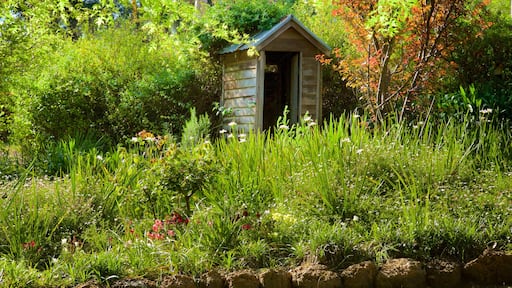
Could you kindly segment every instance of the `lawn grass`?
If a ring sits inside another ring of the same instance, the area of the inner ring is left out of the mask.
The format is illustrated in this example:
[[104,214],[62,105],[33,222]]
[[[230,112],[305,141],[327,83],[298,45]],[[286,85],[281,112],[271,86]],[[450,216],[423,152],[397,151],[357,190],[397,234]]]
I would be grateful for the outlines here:
[[[158,137],[146,132],[109,152],[101,152],[93,147],[83,149],[71,141],[64,141],[53,147],[61,162],[51,164],[64,172],[55,177],[42,177],[35,162],[13,179],[5,177],[0,188],[0,279],[6,286],[69,286],[94,278],[104,281],[118,277],[132,276],[156,278],[169,273],[197,274],[213,268],[226,269],[294,266],[303,261],[317,261],[336,269],[367,259],[380,262],[393,257],[410,257],[422,260],[441,257],[467,262],[488,247],[505,250],[512,250],[512,200],[511,131],[508,125],[469,121],[440,123],[392,124],[369,128],[364,117],[353,116],[319,125],[306,118],[298,125],[289,128],[283,119],[272,134],[252,133],[246,134],[236,133],[236,126],[215,141],[195,141],[193,145],[179,145],[172,138]],[[3,155],[0,163],[14,163]]]

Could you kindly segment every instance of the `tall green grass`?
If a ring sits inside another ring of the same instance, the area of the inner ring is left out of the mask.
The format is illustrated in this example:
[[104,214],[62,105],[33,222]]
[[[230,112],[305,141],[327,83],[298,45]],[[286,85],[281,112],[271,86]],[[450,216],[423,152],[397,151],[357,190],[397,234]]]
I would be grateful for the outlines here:
[[303,261],[317,261],[336,267],[342,267],[364,259],[382,261],[390,257],[406,256],[421,259],[449,257],[462,261],[470,260],[488,246],[511,250],[512,212],[509,207],[512,185],[510,128],[507,124],[467,121],[442,123],[384,124],[371,128],[366,117],[353,116],[318,124],[309,119],[289,128],[284,117],[272,133],[235,133],[211,143],[201,141],[183,146],[172,139],[145,134],[110,152],[75,151],[76,143],[63,143],[69,157],[67,173],[55,179],[46,178],[29,171],[17,180],[1,185],[0,214],[0,262],[7,281],[25,269],[30,270],[23,279],[45,279],[46,283],[57,283],[44,273],[64,274],[59,283],[76,283],[91,277],[103,281],[129,275],[144,275],[157,279],[161,274],[181,272],[199,273],[217,266],[226,269],[295,265]]

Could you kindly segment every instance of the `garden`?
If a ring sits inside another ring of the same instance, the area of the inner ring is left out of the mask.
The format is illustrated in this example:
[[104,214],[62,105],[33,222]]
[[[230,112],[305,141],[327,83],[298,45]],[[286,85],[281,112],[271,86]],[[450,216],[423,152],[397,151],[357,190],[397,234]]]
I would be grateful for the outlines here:
[[[185,1],[47,1],[10,1],[0,4],[0,75],[5,79],[0,85],[0,285],[4,287],[73,287],[92,279],[105,285],[119,279],[150,279],[157,282],[169,275],[201,275],[209,271],[273,268],[291,269],[305,263],[319,263],[335,271],[366,260],[381,264],[392,258],[410,258],[426,262],[439,258],[466,264],[487,249],[512,252],[512,174],[511,73],[512,38],[510,17],[499,0],[491,4],[475,1],[457,8],[447,5],[458,1],[439,1],[435,11],[451,10],[476,18],[450,18],[444,14],[431,14],[433,24],[459,23],[449,33],[439,32],[437,45],[453,45],[448,50],[423,49],[432,39],[406,46],[412,36],[407,13],[427,13],[417,1],[380,1],[379,13],[370,11],[367,1],[342,1],[312,4],[307,1],[217,1],[200,9]],[[297,124],[290,123],[286,109],[271,131],[240,131],[236,122],[222,123],[222,116],[230,111],[220,106],[220,69],[214,51],[228,42],[247,41],[247,35],[272,25],[291,12],[336,49],[331,57],[317,57],[324,65],[324,119],[312,119],[306,112]],[[366,38],[357,40],[362,28],[373,31],[375,50],[362,50]],[[447,41],[448,36],[480,29],[482,33],[461,46],[458,38]],[[364,26],[344,22],[356,12],[368,21]],[[407,62],[412,50],[426,52]]]

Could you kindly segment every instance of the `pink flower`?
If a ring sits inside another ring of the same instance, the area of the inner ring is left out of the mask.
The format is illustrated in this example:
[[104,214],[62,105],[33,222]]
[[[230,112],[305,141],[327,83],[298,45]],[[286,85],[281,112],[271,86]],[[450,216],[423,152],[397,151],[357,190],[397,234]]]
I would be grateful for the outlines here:
[[163,224],[161,220],[157,219],[156,219],[152,227],[152,229],[154,232],[158,232],[159,230],[163,228]]
[[152,239],[153,240],[161,240],[165,237],[162,234],[158,233],[148,232],[148,238]]
[[175,232],[172,230],[168,230],[167,233],[167,235],[171,237],[175,237]]

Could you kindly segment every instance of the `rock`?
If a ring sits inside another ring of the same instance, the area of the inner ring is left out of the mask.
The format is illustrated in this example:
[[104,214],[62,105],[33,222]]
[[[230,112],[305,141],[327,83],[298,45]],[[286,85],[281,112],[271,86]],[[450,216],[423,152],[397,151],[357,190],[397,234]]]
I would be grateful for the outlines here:
[[280,270],[271,269],[263,272],[259,275],[260,282],[263,288],[292,288],[292,277],[290,273],[286,271]]
[[96,280],[91,280],[86,282],[75,286],[74,288],[98,288],[102,287],[98,281]]
[[463,275],[479,284],[488,285],[512,285],[512,255],[504,252],[489,250],[485,250],[484,253],[477,258],[469,262],[464,266]]
[[434,260],[426,264],[427,282],[430,287],[445,288],[458,287],[461,282],[461,276],[462,272],[461,265],[457,263],[453,262],[446,261],[440,260]]
[[184,275],[171,275],[173,276],[165,277],[162,281],[162,282],[159,287],[166,288],[194,288],[196,287],[194,279],[192,277]]
[[374,282],[377,272],[377,267],[372,261],[366,261],[361,263],[352,265],[348,267],[341,273],[341,277],[345,288],[370,288],[374,287]]
[[426,287],[426,273],[419,261],[403,258],[389,260],[384,264],[383,264],[376,277],[375,287],[380,288],[421,288]]
[[324,265],[310,264],[308,265],[304,265],[296,268],[291,271],[292,277],[292,283],[294,288],[342,288],[342,281],[340,276],[336,273],[328,270]]
[[216,271],[210,271],[200,276],[198,283],[199,288],[223,288],[225,283],[224,279],[222,275]]
[[226,275],[226,283],[228,288],[259,288],[260,284],[259,280],[255,274],[251,271],[247,270],[242,270],[244,271],[240,271],[229,273],[231,274]]

